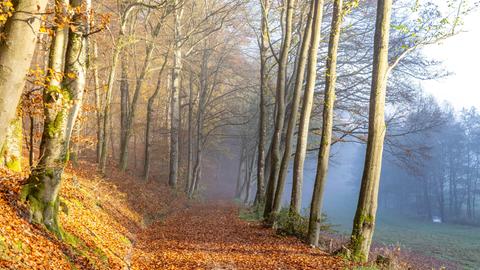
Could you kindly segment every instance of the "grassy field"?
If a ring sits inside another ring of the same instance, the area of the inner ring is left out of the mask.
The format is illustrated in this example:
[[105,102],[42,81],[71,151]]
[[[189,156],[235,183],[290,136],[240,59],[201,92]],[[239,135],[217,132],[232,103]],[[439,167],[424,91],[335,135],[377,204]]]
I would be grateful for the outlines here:
[[[480,270],[480,228],[476,227],[446,224],[436,224],[428,222],[397,217],[387,217],[381,214],[377,224],[374,239],[377,243],[389,245],[399,245],[404,248],[443,260],[451,261],[465,269]],[[337,211],[336,214],[331,213],[330,218],[332,223],[341,225],[336,229],[342,233],[349,233],[351,224],[350,215],[339,216]]]
[[379,222],[375,240],[382,243],[390,244],[394,244],[398,243],[412,250],[423,252],[427,255],[431,255],[440,259],[451,261],[467,269],[480,269],[480,228],[467,226],[444,224],[435,224],[427,222],[394,218],[385,218]]

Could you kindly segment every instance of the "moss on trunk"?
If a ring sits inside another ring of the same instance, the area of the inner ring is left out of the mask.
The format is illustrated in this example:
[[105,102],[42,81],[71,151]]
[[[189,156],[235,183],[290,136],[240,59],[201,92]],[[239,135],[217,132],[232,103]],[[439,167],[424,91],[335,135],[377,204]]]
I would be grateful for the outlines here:
[[44,225],[49,230],[53,232],[58,238],[63,239],[63,231],[58,221],[58,213],[60,202],[58,194],[60,187],[61,176],[64,171],[60,167],[55,169],[43,169],[34,171],[28,180],[27,184],[22,187],[21,197],[22,201],[28,201],[29,206],[30,222]]
[[19,172],[22,170],[21,162],[22,158],[22,119],[19,114],[16,119],[12,121],[7,131],[7,136],[5,141],[2,146],[0,153],[0,167],[4,167],[12,171]]

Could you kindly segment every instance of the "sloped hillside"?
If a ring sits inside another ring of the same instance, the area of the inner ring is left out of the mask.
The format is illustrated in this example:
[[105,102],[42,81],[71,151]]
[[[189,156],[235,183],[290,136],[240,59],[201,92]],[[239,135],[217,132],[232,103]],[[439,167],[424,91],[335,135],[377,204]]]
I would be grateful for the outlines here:
[[[5,171],[1,171],[0,190],[0,257],[0,268],[5,269],[130,269],[130,260],[135,242],[136,233],[149,223],[163,216],[173,204],[181,204],[185,202],[182,196],[173,194],[168,188],[153,182],[146,182],[131,176],[127,176],[115,171],[105,179],[96,173],[95,165],[81,161],[77,168],[68,167],[61,188],[60,218],[65,234],[63,241],[59,241],[52,235],[39,226],[30,224],[25,206],[20,200],[20,192],[22,183],[27,173],[12,174]],[[142,250],[135,250],[135,253],[142,253]]]

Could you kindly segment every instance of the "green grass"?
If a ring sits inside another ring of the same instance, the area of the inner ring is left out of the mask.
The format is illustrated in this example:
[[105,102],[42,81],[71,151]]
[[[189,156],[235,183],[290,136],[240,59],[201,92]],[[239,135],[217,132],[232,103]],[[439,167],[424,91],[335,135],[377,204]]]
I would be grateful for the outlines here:
[[396,218],[385,218],[378,223],[375,237],[375,241],[387,244],[399,244],[408,248],[414,251],[418,251],[437,258],[453,262],[467,269],[480,269],[480,228],[468,226],[448,224],[436,224],[429,222]]
[[[404,248],[443,260],[449,261],[459,265],[464,269],[469,269],[476,270],[480,269],[480,228],[469,226],[449,224],[435,224],[430,222],[410,219],[399,216],[389,216],[379,213],[379,220],[376,225],[374,240],[375,242],[388,245],[399,245]],[[340,224],[339,232],[349,234],[354,214],[338,211],[329,216],[333,223]]]

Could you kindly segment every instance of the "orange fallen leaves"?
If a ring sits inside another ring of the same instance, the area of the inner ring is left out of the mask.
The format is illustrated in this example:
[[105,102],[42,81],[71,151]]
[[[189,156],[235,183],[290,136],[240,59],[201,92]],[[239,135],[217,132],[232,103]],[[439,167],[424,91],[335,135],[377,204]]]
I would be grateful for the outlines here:
[[133,264],[133,269],[344,269],[347,265],[341,258],[333,257],[318,249],[313,249],[302,243],[297,239],[290,237],[279,237],[272,230],[263,228],[260,224],[248,223],[239,219],[237,206],[223,201],[193,206],[171,214],[164,222],[157,222],[137,237],[138,241],[135,250],[140,250],[144,252],[134,253]]

